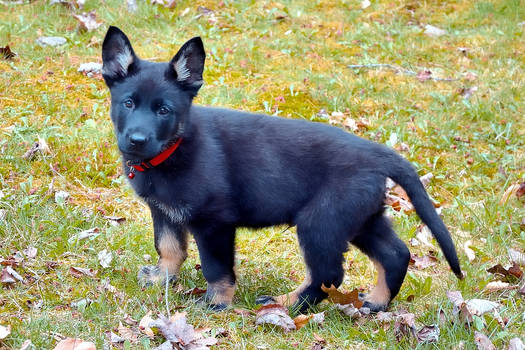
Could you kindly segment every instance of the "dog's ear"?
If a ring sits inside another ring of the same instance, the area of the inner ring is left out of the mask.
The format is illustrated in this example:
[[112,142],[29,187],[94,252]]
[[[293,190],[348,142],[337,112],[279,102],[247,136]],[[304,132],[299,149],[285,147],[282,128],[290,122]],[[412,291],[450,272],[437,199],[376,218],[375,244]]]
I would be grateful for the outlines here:
[[125,34],[118,28],[114,26],[110,26],[106,34],[102,47],[102,55],[103,65],[102,74],[108,86],[111,86],[114,82],[124,78],[130,73],[130,70],[137,59],[129,40]]
[[175,79],[185,88],[191,91],[195,96],[203,83],[203,74],[205,58],[205,53],[202,41],[200,37],[195,37],[186,42],[180,49],[170,62],[170,72],[175,75]]

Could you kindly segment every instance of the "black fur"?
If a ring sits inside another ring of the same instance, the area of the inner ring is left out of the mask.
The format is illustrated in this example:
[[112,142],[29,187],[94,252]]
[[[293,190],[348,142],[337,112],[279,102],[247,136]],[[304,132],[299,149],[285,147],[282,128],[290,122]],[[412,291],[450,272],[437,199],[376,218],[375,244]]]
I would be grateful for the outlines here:
[[[195,238],[199,249],[204,276],[210,284],[219,281],[235,282],[234,266],[234,246],[235,228],[242,226],[256,228],[280,224],[297,225],[298,238],[312,281],[301,293],[296,303],[315,304],[327,296],[320,289],[322,284],[339,286],[343,278],[343,255],[350,242],[384,266],[391,299],[397,294],[405,275],[409,257],[408,249],[396,236],[383,214],[385,179],[389,176],[406,190],[423,222],[428,225],[441,247],[454,273],[461,277],[460,266],[451,237],[435,210],[410,163],[389,148],[326,125],[299,120],[291,120],[224,109],[194,106],[190,103],[200,87],[205,54],[200,38],[191,39],[169,63],[155,63],[141,60],[136,57],[126,36],[118,28],[110,27],[103,44],[104,78],[111,91],[111,113],[126,172],[130,170],[125,162],[149,159],[164,149],[168,143],[181,136],[183,140],[180,146],[168,160],[153,169],[137,173],[131,183],[136,193],[150,205],[155,223],[155,242],[165,232],[156,226],[168,225],[175,236],[188,229]],[[174,64],[183,57],[185,65],[177,71]],[[128,61],[127,52],[132,53],[132,63],[124,68]]]

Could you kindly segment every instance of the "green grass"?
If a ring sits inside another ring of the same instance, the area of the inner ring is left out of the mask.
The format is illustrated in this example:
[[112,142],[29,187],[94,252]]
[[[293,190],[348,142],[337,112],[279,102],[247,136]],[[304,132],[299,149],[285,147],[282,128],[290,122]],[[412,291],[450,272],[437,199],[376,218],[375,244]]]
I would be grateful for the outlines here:
[[[384,143],[394,134],[410,148],[402,153],[424,174],[432,172],[435,176],[428,190],[433,198],[444,205],[443,218],[454,236],[467,279],[458,283],[439,252],[440,265],[421,271],[411,271],[390,309],[414,312],[420,325],[438,323],[440,309],[446,314],[438,345],[417,345],[421,348],[453,348],[462,340],[468,349],[474,346],[474,329],[459,324],[445,295],[446,290],[461,290],[465,298],[483,297],[503,303],[502,316],[511,320],[504,329],[489,317],[484,331],[499,349],[513,337],[524,334],[523,297],[514,291],[486,294],[481,289],[494,278],[485,270],[496,263],[507,264],[506,249],[525,247],[524,204],[513,196],[505,204],[499,201],[507,187],[524,181],[525,45],[525,2],[520,0],[494,1],[375,1],[363,11],[359,1],[225,1],[221,2],[179,0],[174,10],[140,1],[138,13],[128,14],[124,1],[86,1],[85,11],[95,10],[103,25],[93,32],[80,33],[69,8],[38,0],[27,5],[0,5],[0,47],[9,44],[18,55],[13,61],[0,60],[0,207],[7,215],[0,225],[0,257],[5,258],[32,245],[38,248],[37,256],[16,269],[26,280],[10,288],[2,286],[0,297],[0,325],[12,325],[12,334],[0,343],[3,348],[18,348],[28,337],[38,349],[54,347],[53,332],[93,341],[102,349],[106,332],[115,329],[127,313],[138,320],[149,310],[165,313],[163,288],[138,289],[135,276],[147,253],[156,259],[150,217],[146,206],[136,198],[123,176],[109,116],[109,94],[102,80],[83,76],[76,70],[81,63],[100,60],[100,45],[108,25],[117,25],[128,34],[138,55],[144,58],[167,61],[189,37],[201,35],[207,50],[205,85],[195,103],[220,106],[327,122],[316,115],[321,109],[344,112],[350,118],[366,118],[371,126],[359,135]],[[309,325],[299,331],[286,334],[271,327],[255,327],[253,317],[243,317],[232,312],[212,313],[197,303],[197,298],[170,290],[168,297],[172,311],[180,307],[188,312],[189,321],[197,327],[225,327],[229,333],[216,348],[282,349],[311,347],[314,333],[326,339],[329,348],[412,348],[413,342],[396,342],[393,329],[385,330],[373,319],[352,321],[324,302],[315,308],[327,312],[323,326]],[[257,231],[240,229],[237,240],[237,288],[234,307],[253,309],[256,295],[285,293],[301,282],[304,272],[293,229],[275,227]],[[342,288],[369,287],[373,284],[373,265],[353,248],[347,254],[347,274]],[[424,81],[387,70],[347,69],[348,64],[389,63],[416,71],[428,68],[437,76],[458,79],[450,82]],[[184,289],[207,286],[201,272],[193,267],[200,262],[193,241],[179,281]],[[397,214],[394,221],[397,232],[408,243],[420,221],[415,215]],[[21,156],[40,137],[47,141],[52,153],[26,160]],[[64,36],[68,43],[60,48],[39,47],[34,41],[40,36]],[[75,278],[68,272],[71,265],[98,269],[97,278]],[[101,234],[90,240],[78,242],[68,240],[74,233],[97,226]],[[422,34],[425,23],[446,29],[449,34],[435,39]],[[67,203],[57,204],[47,188],[52,181],[54,190],[64,190],[72,194]],[[111,268],[104,269],[98,264],[97,253],[107,248],[114,256]],[[469,263],[461,246],[468,239],[473,241],[477,259]],[[204,16],[197,18],[199,4],[215,10],[216,24]],[[143,338],[133,348],[152,348],[162,341],[159,336],[150,342]],[[103,215],[118,215],[128,219],[122,225],[112,226]],[[93,300],[89,307],[73,309],[69,303],[84,298]],[[97,288],[106,277],[120,293],[114,293]],[[468,101],[459,94],[461,88],[479,87]],[[428,253],[424,247],[410,247],[413,253]],[[57,268],[46,268],[48,260],[60,262]],[[44,303],[39,310],[30,306],[40,299]],[[465,73],[477,76],[470,81]]]

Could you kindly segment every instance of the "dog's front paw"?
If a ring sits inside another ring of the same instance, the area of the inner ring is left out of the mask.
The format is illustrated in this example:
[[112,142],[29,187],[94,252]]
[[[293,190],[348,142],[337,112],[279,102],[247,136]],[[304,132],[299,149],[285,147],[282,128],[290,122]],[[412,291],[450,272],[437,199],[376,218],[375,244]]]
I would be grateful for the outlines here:
[[256,298],[255,303],[259,305],[266,305],[273,304],[277,303],[276,299],[273,296],[263,295]]
[[373,303],[368,301],[364,301],[362,308],[367,308],[369,309],[371,313],[377,313],[381,311],[386,311],[388,307],[388,305]]
[[172,283],[176,281],[177,277],[174,275],[167,275],[166,271],[162,271],[160,267],[151,265],[147,265],[140,268],[137,276],[139,285],[142,287],[148,287],[157,284],[163,285],[166,281],[166,277],[168,277],[168,282]]

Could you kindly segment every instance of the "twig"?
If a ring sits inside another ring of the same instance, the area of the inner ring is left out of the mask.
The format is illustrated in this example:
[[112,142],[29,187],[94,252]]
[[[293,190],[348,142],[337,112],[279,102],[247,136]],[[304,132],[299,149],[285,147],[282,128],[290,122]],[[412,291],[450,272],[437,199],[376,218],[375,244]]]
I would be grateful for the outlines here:
[[[399,72],[405,75],[413,76],[417,76],[419,74],[414,71],[403,68],[395,65],[389,64],[358,64],[356,65],[347,65],[348,68],[358,69],[362,68],[373,69],[379,69],[386,68],[394,70],[394,71]],[[441,78],[430,76],[429,77],[425,77],[425,79],[437,81],[445,81],[449,82],[459,80],[454,78]]]

